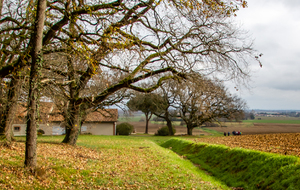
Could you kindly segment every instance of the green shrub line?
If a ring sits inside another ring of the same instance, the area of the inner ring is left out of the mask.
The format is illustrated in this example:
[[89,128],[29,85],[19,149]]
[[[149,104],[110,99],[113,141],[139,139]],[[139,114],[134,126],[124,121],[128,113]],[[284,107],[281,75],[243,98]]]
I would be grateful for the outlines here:
[[222,145],[212,145],[204,143],[196,143],[191,141],[173,138],[160,145],[163,147],[171,149],[178,154],[182,155],[191,161],[201,169],[205,170],[219,180],[231,187],[241,187],[245,189],[299,189],[300,185],[300,158],[293,156],[287,156],[271,153],[262,152],[258,151],[239,148],[232,148]]

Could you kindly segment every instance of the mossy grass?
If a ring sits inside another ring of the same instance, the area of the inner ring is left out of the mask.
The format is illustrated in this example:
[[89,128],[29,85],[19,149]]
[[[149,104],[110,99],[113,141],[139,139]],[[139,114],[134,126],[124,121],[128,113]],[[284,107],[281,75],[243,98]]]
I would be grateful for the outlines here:
[[246,189],[299,189],[300,185],[300,158],[293,156],[287,156],[276,154],[238,148],[231,148],[221,145],[211,145],[203,143],[195,143],[191,141],[180,139],[171,139],[162,144],[163,147],[170,148],[177,153],[184,156],[192,162],[218,179],[222,181],[231,187],[242,187]]
[[219,136],[223,136],[224,135],[223,132],[219,132],[212,129],[207,129],[209,128],[202,127],[201,129],[206,132],[212,134],[210,135]]

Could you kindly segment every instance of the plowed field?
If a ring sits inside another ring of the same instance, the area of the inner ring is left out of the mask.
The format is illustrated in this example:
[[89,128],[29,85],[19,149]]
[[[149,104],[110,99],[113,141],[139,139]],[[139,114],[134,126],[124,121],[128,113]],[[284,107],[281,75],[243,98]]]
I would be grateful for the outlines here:
[[300,133],[278,133],[276,134],[268,134],[248,135],[219,137],[203,138],[198,138],[194,140],[197,142],[204,142],[214,144],[223,144],[230,147],[239,147],[249,149],[257,150],[267,152],[277,153],[285,155],[294,155],[300,157]]

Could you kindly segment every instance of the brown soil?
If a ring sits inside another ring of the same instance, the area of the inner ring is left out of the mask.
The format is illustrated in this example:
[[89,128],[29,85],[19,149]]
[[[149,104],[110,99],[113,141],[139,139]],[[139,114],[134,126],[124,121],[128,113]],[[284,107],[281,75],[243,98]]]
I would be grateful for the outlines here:
[[295,155],[300,157],[300,146],[299,142],[300,138],[300,133],[277,133],[275,134],[265,134],[245,135],[220,137],[204,138],[195,138],[194,141],[199,142],[203,142],[211,144],[223,144],[232,148],[237,147],[241,147],[241,148],[257,150],[267,152],[277,153],[285,155]]
[[[128,122],[134,126],[136,133],[145,133],[145,126],[146,126],[145,122]],[[149,123],[148,133],[151,134],[155,134],[159,128],[166,126],[167,125],[155,124]],[[174,126],[176,130],[176,134],[174,135],[183,135],[187,134],[187,128],[182,126]],[[194,129],[193,130],[193,135],[199,135],[201,134],[208,135],[210,134],[206,132],[196,128]]]
[[254,123],[254,126],[249,127],[241,126],[237,126],[217,127],[206,127],[209,129],[215,130],[220,132],[224,132],[241,131],[243,135],[244,134],[265,134],[284,133],[300,133],[300,125],[298,124],[269,124],[271,123],[266,124],[258,123]]

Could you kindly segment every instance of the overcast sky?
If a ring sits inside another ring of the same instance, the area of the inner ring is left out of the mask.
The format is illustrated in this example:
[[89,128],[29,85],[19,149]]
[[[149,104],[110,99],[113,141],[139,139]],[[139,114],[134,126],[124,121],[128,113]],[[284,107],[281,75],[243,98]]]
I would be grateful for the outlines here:
[[[287,109],[300,110],[300,0],[248,0],[248,8],[239,10],[236,19],[241,24],[243,29],[248,30],[254,40],[254,48],[264,55],[260,58],[264,67],[260,68],[257,62],[250,63],[253,71],[252,75],[251,90],[243,89],[238,92],[241,97],[246,100],[250,109],[278,109],[285,110]],[[230,87],[232,91],[235,90]]]

